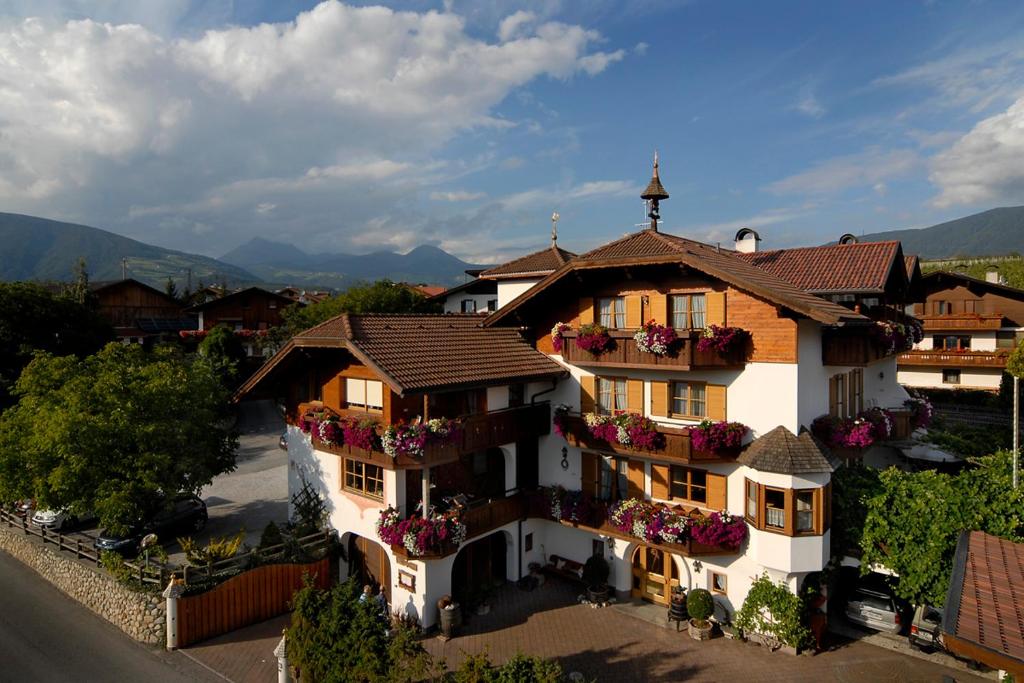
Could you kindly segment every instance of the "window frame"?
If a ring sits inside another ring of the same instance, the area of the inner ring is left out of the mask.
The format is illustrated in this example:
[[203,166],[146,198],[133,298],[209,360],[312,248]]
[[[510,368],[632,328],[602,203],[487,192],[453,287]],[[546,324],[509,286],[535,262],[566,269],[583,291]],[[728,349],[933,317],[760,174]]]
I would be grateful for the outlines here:
[[[942,368],[942,384],[946,384],[958,386],[962,381],[962,376],[960,368]],[[951,377],[955,372],[955,381],[951,379],[947,379],[947,372]]]
[[[628,380],[624,377],[612,376],[595,376],[595,412],[600,415],[616,416],[628,412]],[[602,387],[603,383],[611,383],[611,389],[609,393],[612,407],[606,413],[602,401]],[[620,404],[617,399],[621,396],[623,408],[615,407]],[[618,391],[619,383],[621,383],[621,395]]]
[[[384,404],[385,390],[384,383],[380,380],[368,378],[356,377],[343,377],[345,393],[344,399],[345,409],[353,411],[371,414],[382,414],[384,409]],[[363,382],[363,394],[365,403],[354,403],[350,401],[349,392],[349,382]],[[381,385],[381,407],[372,406],[368,403],[369,387],[370,381]]]
[[[471,298],[461,299],[460,306],[460,312],[465,314],[472,313],[477,313],[477,303],[475,299]],[[472,306],[471,310],[467,310],[469,304]]]
[[[793,502],[793,527],[794,535],[817,535],[817,525],[818,512],[816,509],[817,498],[816,489],[794,489],[792,498]],[[807,528],[800,528],[800,494],[810,495],[810,501],[809,509],[803,512],[809,513],[810,517],[810,526]]]
[[[711,570],[709,573],[709,591],[715,594],[727,595],[728,585],[728,577],[724,573]],[[716,585],[716,579],[720,578],[722,583],[722,588],[718,588]]]
[[[755,481],[745,477],[744,518],[752,524],[756,528],[760,528],[760,485]],[[753,503],[754,515],[750,514],[750,504]],[[750,497],[753,492],[753,498]]]
[[[342,477],[342,490],[363,497],[378,501],[384,501],[384,470],[382,466],[351,458],[343,458]],[[379,483],[379,495],[367,486],[370,481]],[[376,468],[372,474],[376,475],[379,471],[379,476],[371,476],[369,468]]]
[[[707,507],[708,493],[708,472],[699,468],[695,468],[678,465],[671,465],[669,471],[669,484],[668,488],[669,500],[678,500],[702,507]],[[704,478],[704,483],[700,485],[694,483],[693,477],[695,473],[703,474]],[[684,487],[686,496],[676,495],[675,490],[677,484]],[[693,498],[694,490],[703,490],[703,500]],[[677,475],[684,475],[678,479]]]
[[[673,380],[669,382],[669,417],[678,419],[701,420],[707,418],[707,382],[701,381],[677,380]],[[677,399],[676,392],[676,385],[687,384],[687,398],[685,399],[689,413],[679,413],[675,412],[675,404]],[[699,413],[693,412],[693,405],[695,401],[692,397],[692,388],[695,386],[700,386],[703,392],[703,398],[698,401],[703,404],[703,414]]]
[[[669,321],[674,329],[685,330],[695,330],[704,329],[707,324],[707,291],[691,291],[689,292],[670,292],[668,295],[668,313]],[[682,327],[676,326],[676,300],[686,297],[687,302],[685,315],[686,317],[686,325]],[[700,313],[703,317],[703,324],[699,325],[694,325],[694,308],[693,304],[694,298],[700,298],[703,302],[702,309]]]
[[[782,533],[786,532],[789,513],[788,507],[789,497],[787,494],[787,489],[769,486],[764,486],[762,500],[762,516],[765,530]],[[768,522],[769,517],[768,512],[769,509],[776,510],[781,510],[782,522],[782,526],[777,526]],[[769,493],[777,493],[782,495],[782,507],[769,507],[768,503]]]
[[[625,296],[617,295],[612,296],[602,296],[595,299],[597,319],[599,324],[608,329],[626,329],[626,313]],[[603,310],[603,302],[610,302],[608,321],[606,322]],[[621,326],[617,323],[622,322]]]

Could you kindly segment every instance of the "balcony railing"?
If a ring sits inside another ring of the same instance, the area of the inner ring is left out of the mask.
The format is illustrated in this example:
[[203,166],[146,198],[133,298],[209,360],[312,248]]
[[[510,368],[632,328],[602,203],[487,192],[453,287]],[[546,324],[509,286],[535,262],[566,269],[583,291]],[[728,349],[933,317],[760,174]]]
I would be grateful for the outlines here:
[[715,351],[699,351],[697,347],[700,331],[680,331],[680,337],[673,346],[672,352],[664,356],[640,351],[633,338],[633,332],[626,330],[609,330],[613,343],[611,348],[599,354],[594,354],[579,348],[576,342],[577,330],[563,332],[563,342],[562,356],[566,362],[579,365],[597,365],[605,367],[632,368],[648,368],[655,367],[677,370],[688,370],[744,367],[746,358],[744,348],[738,348],[726,353]]
[[925,331],[987,330],[999,330],[1003,325],[1003,316],[999,314],[988,314],[967,313],[963,314],[931,315],[918,316]]
[[395,545],[391,546],[395,555],[402,558],[423,560],[444,558],[454,553],[473,540],[505,525],[526,518],[528,508],[525,495],[519,492],[515,492],[505,497],[471,501],[461,515],[460,520],[467,528],[466,539],[461,546],[446,543],[425,555],[410,555],[406,547]]
[[[354,447],[347,444],[329,445],[312,436],[316,449],[339,455],[352,456],[390,468],[401,469],[438,465],[457,460],[461,455],[480,451],[525,439],[546,435],[550,432],[551,411],[549,402],[539,402],[534,404],[470,415],[460,419],[460,429],[456,440],[443,443],[428,444],[422,458],[403,455],[392,458],[380,450],[368,450]],[[300,404],[298,414],[309,412],[336,412],[318,403]],[[378,429],[378,435],[382,429],[382,424]]]
[[898,365],[926,366],[939,367],[982,367],[1005,368],[1009,353],[1008,351],[957,351],[935,350],[913,350],[898,355]]
[[664,436],[665,447],[655,451],[635,450],[619,444],[613,444],[593,436],[583,418],[577,415],[568,415],[564,417],[565,437],[571,445],[589,450],[625,455],[641,455],[683,463],[732,461],[738,456],[738,451],[719,452],[709,452],[699,451],[692,447],[690,434],[687,428],[668,427],[659,425],[657,431]]

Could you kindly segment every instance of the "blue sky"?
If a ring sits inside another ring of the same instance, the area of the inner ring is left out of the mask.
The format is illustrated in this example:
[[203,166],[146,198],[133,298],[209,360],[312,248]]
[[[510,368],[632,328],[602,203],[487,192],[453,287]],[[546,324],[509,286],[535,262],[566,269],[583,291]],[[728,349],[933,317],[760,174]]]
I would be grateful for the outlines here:
[[1024,203],[1024,6],[1017,2],[604,2],[411,2],[388,5],[394,12],[335,2],[53,2],[45,6],[13,0],[0,20],[0,89],[0,208],[96,225],[153,243],[217,256],[254,236],[291,242],[310,252],[400,250],[431,242],[474,262],[504,259],[546,244],[551,211],[559,210],[561,244],[581,251],[633,229],[643,218],[638,192],[648,181],[653,150],[659,149],[663,182],[672,196],[661,209],[666,231],[726,244],[739,226],[756,227],[769,247],[822,243],[850,233],[924,226],[989,208]]

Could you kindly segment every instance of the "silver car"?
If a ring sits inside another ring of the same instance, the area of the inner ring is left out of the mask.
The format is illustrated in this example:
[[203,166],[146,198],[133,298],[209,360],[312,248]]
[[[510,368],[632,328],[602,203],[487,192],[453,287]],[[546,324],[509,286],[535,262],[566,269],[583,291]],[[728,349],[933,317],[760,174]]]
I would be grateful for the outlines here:
[[853,592],[846,606],[846,618],[854,623],[873,630],[897,634],[903,630],[903,620],[900,607],[892,596],[883,592],[863,587],[858,587]]
[[911,646],[923,650],[942,649],[941,634],[942,614],[940,610],[928,605],[917,606],[912,620],[908,639]]
[[32,524],[48,530],[52,530],[63,531],[81,522],[94,517],[93,515],[88,515],[84,518],[79,518],[73,515],[68,510],[36,510],[31,519]]

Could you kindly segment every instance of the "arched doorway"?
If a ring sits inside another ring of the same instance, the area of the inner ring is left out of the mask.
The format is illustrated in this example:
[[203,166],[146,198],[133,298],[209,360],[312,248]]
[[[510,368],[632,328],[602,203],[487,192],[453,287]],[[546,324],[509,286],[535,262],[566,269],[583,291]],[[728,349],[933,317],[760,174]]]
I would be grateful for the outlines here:
[[464,604],[470,604],[483,598],[507,580],[507,545],[505,532],[498,532],[467,544],[460,549],[455,559],[452,570],[452,592],[455,598]]
[[632,577],[631,596],[641,598],[647,601],[666,605],[670,603],[671,587],[679,585],[679,575],[677,566],[673,555],[660,549],[643,546],[639,546],[633,551],[632,562]]
[[370,584],[375,595],[383,587],[388,604],[391,604],[391,580],[390,561],[383,546],[369,539],[350,533],[348,544],[349,576],[356,576],[363,585]]

